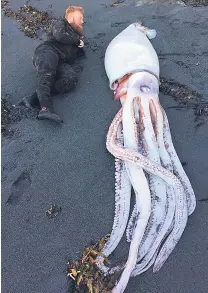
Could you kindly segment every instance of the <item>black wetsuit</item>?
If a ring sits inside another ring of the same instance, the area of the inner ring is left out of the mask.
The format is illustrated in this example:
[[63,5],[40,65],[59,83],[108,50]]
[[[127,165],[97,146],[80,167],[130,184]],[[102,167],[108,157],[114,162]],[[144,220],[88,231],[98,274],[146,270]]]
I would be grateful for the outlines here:
[[[46,41],[42,43],[35,49],[33,59],[33,63],[38,73],[38,80],[36,94],[36,99],[38,98],[40,104],[41,110],[49,109],[50,112],[53,107],[51,96],[54,93],[64,93],[68,92],[74,88],[78,80],[76,73],[71,66],[77,57],[84,54],[84,49],[77,47],[80,43],[80,36],[64,18],[59,20],[54,23]],[[34,94],[33,99],[34,101]]]

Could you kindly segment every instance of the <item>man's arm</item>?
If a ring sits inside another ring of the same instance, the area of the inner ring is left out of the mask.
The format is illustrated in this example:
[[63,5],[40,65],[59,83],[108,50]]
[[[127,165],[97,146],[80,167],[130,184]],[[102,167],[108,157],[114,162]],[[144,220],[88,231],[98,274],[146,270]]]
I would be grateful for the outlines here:
[[77,45],[77,47],[80,43],[80,39],[79,35],[75,33],[72,29],[68,32],[66,32],[65,25],[63,20],[60,20],[55,23],[52,28],[52,33],[55,39],[59,42],[63,44],[68,45],[72,44],[73,45]]

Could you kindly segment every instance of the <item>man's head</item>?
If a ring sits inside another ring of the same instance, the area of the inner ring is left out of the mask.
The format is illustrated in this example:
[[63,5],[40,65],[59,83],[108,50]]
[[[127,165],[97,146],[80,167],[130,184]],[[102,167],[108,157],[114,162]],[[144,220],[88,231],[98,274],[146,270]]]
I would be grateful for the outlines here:
[[83,36],[83,21],[84,11],[82,7],[74,6],[70,6],[66,9],[65,16],[65,17],[69,24],[78,32],[80,36]]

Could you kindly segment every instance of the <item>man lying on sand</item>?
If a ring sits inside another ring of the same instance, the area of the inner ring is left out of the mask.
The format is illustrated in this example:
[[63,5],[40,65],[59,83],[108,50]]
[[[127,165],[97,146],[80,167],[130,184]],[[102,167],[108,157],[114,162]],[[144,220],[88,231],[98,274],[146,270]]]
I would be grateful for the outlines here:
[[38,119],[42,120],[46,119],[60,123],[62,120],[54,111],[52,99],[51,95],[61,93],[63,94],[73,90],[77,82],[77,75],[71,66],[71,65],[80,54],[84,54],[83,47],[84,47],[83,34],[83,19],[84,11],[82,7],[74,6],[69,6],[66,10],[64,18],[56,21],[52,27],[51,32],[48,36],[48,40],[40,44],[35,50],[33,58],[33,63],[38,73],[38,78],[37,89],[35,93],[29,97],[25,97],[18,103],[30,108],[36,107],[38,106],[40,110],[38,115]]

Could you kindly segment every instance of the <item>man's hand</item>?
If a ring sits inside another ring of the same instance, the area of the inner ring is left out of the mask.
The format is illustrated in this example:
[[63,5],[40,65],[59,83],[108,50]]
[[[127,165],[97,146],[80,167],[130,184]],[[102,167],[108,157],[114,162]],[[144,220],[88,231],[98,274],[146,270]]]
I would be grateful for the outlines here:
[[84,46],[84,42],[81,38],[80,43],[78,46],[79,48],[83,48]]

